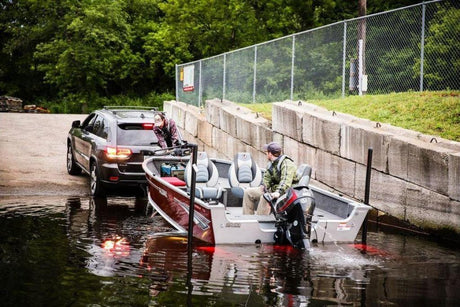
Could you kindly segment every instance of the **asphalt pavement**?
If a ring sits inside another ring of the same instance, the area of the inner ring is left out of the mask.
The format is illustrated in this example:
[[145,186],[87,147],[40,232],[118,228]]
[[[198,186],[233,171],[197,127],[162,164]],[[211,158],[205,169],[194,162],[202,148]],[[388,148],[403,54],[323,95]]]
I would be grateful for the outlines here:
[[87,115],[83,114],[49,114],[27,113],[0,113],[0,196],[9,195],[56,195],[85,196],[89,195],[89,179],[87,175],[72,176],[67,173],[66,166],[66,137],[74,120],[84,120]]

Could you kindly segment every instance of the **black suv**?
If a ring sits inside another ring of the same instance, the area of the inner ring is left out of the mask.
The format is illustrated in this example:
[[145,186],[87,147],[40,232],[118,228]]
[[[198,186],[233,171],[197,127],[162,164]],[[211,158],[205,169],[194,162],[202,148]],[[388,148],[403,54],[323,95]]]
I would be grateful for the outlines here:
[[137,187],[142,188],[146,185],[146,178],[142,166],[144,155],[152,155],[155,150],[159,150],[158,140],[153,131],[154,117],[158,111],[156,109],[141,107],[104,107],[103,109],[92,112],[82,123],[78,120],[73,122],[67,138],[67,170],[70,175],[79,175],[82,170],[90,175],[90,192],[92,196],[105,196],[107,191],[113,188]]

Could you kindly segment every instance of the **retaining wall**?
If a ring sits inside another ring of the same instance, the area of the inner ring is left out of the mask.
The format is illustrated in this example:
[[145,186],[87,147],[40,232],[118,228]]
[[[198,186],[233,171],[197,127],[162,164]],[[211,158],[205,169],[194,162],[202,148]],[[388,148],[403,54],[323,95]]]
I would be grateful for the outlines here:
[[293,158],[296,163],[309,163],[313,168],[312,179],[350,197],[361,200],[364,198],[364,191],[368,148],[373,147],[370,205],[386,213],[425,229],[451,229],[460,234],[460,143],[447,140],[388,125],[357,118],[349,115],[330,111],[308,103],[287,101],[273,104],[271,122],[248,109],[229,102],[216,99],[206,101],[206,107],[202,109],[184,103],[172,101],[164,102],[164,110],[175,120],[185,139],[198,144],[200,150],[207,151],[211,156],[232,159],[234,154],[240,151],[249,151],[260,166],[265,167],[267,162],[262,146],[273,140],[280,142],[284,147],[285,153]]

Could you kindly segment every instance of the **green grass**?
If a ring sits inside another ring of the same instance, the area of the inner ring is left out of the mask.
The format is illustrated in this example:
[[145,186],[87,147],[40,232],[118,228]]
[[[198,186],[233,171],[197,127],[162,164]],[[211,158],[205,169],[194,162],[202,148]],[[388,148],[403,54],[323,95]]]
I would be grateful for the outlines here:
[[[350,96],[342,99],[320,100],[308,100],[307,102],[323,107],[331,111],[335,111],[349,114],[354,116],[392,125],[420,132],[426,134],[439,136],[443,138],[460,142],[460,91],[440,91],[438,92],[417,92],[395,93],[383,95]],[[245,104],[245,106],[271,120],[271,103],[263,104]]]

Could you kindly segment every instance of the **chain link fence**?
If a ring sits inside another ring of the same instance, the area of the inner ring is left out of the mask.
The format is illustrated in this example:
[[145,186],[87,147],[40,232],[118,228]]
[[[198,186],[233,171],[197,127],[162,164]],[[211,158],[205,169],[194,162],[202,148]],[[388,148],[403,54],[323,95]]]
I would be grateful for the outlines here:
[[437,0],[423,3],[395,10],[340,22],[197,61],[176,66],[176,100],[201,107],[206,99],[219,98],[241,103],[260,103],[287,100],[301,100],[345,97],[350,95],[373,94],[413,91],[460,90],[460,8],[458,2]]

